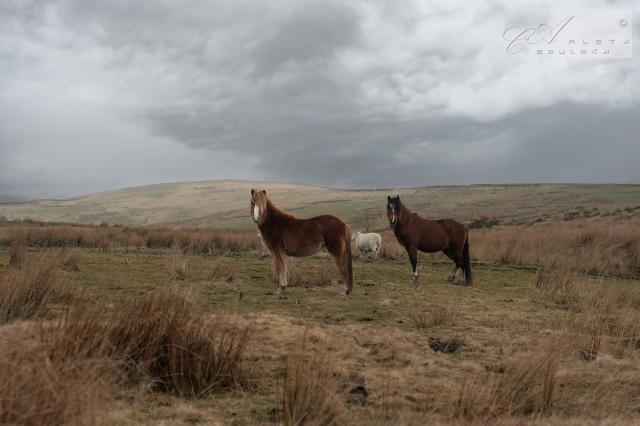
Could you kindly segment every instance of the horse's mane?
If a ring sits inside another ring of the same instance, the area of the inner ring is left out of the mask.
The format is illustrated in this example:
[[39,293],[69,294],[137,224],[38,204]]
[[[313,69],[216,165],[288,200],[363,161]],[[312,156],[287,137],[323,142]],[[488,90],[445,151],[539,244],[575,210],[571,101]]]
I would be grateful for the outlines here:
[[410,210],[401,202],[400,201],[401,211],[402,212],[406,214],[415,214]]
[[424,219],[422,217],[415,212],[413,212],[409,209],[401,202],[400,201],[401,209],[402,213],[403,211],[403,216],[413,216],[420,219]]
[[286,212],[279,208],[273,203],[271,199],[267,197],[266,200],[266,205],[268,209],[270,215],[280,219],[295,219],[294,215]]

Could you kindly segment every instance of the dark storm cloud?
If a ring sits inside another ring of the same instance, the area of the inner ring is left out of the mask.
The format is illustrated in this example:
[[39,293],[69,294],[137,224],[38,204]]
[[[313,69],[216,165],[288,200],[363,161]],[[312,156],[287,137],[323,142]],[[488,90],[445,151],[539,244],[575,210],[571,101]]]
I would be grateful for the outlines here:
[[[530,110],[488,125],[468,120],[441,120],[436,123],[420,122],[397,124],[385,123],[362,134],[354,135],[354,139],[366,139],[374,142],[353,152],[319,149],[273,156],[266,160],[265,168],[281,171],[277,178],[289,176],[306,176],[312,181],[322,181],[330,170],[345,180],[341,183],[359,186],[406,186],[408,182],[427,182],[434,185],[486,182],[520,183],[533,182],[638,182],[640,178],[636,162],[640,155],[640,147],[637,136],[640,132],[640,109],[607,110],[594,106],[561,104],[545,108]],[[314,160],[309,162],[290,161],[306,153]],[[419,143],[425,135],[431,135],[433,142]],[[401,143],[397,141],[414,141],[414,143]]]
[[[639,69],[637,60],[547,61],[505,55],[501,34],[506,25],[526,23],[532,15],[555,7],[553,2],[541,2],[534,11],[528,2],[444,3],[408,2],[401,8],[394,2],[284,1],[193,1],[185,4],[170,1],[100,2],[63,0],[0,3],[0,167],[0,192],[36,195],[68,195],[120,186],[162,181],[213,178],[272,178],[342,186],[406,186],[484,182],[581,181],[637,181],[640,177],[630,158],[638,158]],[[605,3],[575,0],[568,8],[597,8]]]

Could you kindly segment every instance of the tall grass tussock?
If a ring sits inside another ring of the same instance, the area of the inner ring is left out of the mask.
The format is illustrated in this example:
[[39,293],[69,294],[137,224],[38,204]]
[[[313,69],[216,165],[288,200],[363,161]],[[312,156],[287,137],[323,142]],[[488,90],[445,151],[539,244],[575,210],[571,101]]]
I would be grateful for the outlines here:
[[[592,274],[601,274],[625,277],[635,277],[640,275],[640,218],[611,217],[594,219],[583,219],[567,222],[557,221],[514,226],[499,226],[470,230],[470,241],[471,255],[474,260],[544,268]],[[0,227],[0,246],[11,247],[10,264],[19,268],[27,247],[41,248],[62,247],[94,248],[109,250],[121,248],[134,249],[171,249],[190,254],[218,255],[264,250],[254,231],[241,231],[189,228],[173,229],[111,226],[107,227],[61,225]],[[382,233],[383,241],[380,257],[384,259],[403,259],[407,257],[405,249],[397,242],[393,233],[387,230]],[[435,259],[450,262],[443,256],[435,255]]]
[[282,423],[287,426],[302,425],[332,425],[345,424],[344,407],[337,388],[337,384],[334,375],[334,366],[332,360],[323,352],[315,352],[311,347],[308,334],[305,332],[287,358],[286,372],[282,389]]
[[[0,424],[40,425],[95,424],[117,392],[114,387],[148,382],[152,390],[188,398],[197,398],[215,392],[245,388],[248,382],[247,368],[244,363],[244,351],[249,340],[248,327],[222,320],[207,318],[188,294],[171,287],[163,287],[146,295],[125,301],[121,306],[99,306],[83,303],[73,303],[62,317],[46,321],[26,322],[11,329],[4,328],[0,334],[0,412]],[[0,315],[3,323],[19,319],[33,318],[46,312],[46,305],[54,300],[57,264],[54,257],[49,264],[30,263],[22,269],[5,274],[0,282]]]
[[557,344],[553,344],[546,347],[541,347],[530,353],[523,354],[513,359],[502,367],[503,373],[487,373],[468,378],[464,381],[453,411],[454,417],[470,422],[491,424],[500,418],[509,417],[540,415],[548,415],[552,413],[556,394],[556,379],[558,372],[559,359],[562,353]]
[[454,304],[437,304],[428,309],[423,308],[416,311],[410,319],[411,324],[418,329],[422,329],[439,326],[454,325],[459,317],[460,315],[460,307]]
[[192,254],[208,254],[213,255],[233,253],[259,249],[261,245],[252,231],[241,231],[187,228],[174,229],[166,228],[134,228],[115,226],[109,227],[76,226],[66,225],[54,225],[50,226],[22,226],[0,227],[0,246],[11,246],[16,242],[23,242],[30,247],[43,248],[63,247],[96,248],[107,250],[122,248],[176,249]]
[[243,357],[248,338],[248,329],[224,322],[207,320],[188,296],[177,290],[163,288],[128,303],[112,312],[81,308],[71,311],[65,318],[46,328],[43,337],[54,349],[53,356],[65,359],[69,357],[106,358],[117,360],[123,364],[129,380],[134,382],[147,378],[151,380],[154,389],[184,397],[195,398],[214,391],[242,388],[248,381],[243,361]]
[[552,269],[599,275],[600,274],[628,277],[640,276],[640,219],[636,218],[605,219],[542,223],[529,226],[507,226],[484,229],[472,230],[470,237],[472,259],[517,265],[536,266]]
[[22,267],[25,262],[27,254],[27,241],[23,234],[17,233],[13,239],[9,242],[9,266],[12,268],[18,268]]
[[579,275],[564,271],[539,270],[533,278],[530,290],[530,298],[533,303],[549,307],[553,306],[568,310],[574,314],[567,319],[566,333],[572,340],[580,358],[586,361],[594,361],[606,346],[611,355],[619,357],[632,353],[634,349],[640,349],[640,316],[637,311],[640,304],[640,289],[623,282],[618,283]]
[[17,270],[12,269],[0,272],[0,325],[18,320],[24,320],[43,316],[51,303],[57,303],[65,300],[71,295],[67,284],[57,271],[58,263],[51,259],[38,258],[30,261],[21,269]]
[[107,359],[85,359],[70,357],[52,358],[50,354],[51,347],[41,342],[27,342],[21,338],[16,337],[1,339],[0,365],[0,425],[95,425],[101,414],[112,400],[114,382],[119,376],[116,364]]

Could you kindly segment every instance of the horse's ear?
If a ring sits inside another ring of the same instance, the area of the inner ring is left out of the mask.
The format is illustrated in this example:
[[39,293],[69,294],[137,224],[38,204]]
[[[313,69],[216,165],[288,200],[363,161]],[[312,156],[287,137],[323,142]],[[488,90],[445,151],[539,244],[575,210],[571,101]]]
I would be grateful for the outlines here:
[[388,196],[388,202],[392,201],[391,200],[391,196],[389,194]]
[[251,191],[251,195],[254,196],[255,192],[255,191],[252,187]]
[[267,194],[266,191],[267,190],[262,190],[261,193],[265,195]]

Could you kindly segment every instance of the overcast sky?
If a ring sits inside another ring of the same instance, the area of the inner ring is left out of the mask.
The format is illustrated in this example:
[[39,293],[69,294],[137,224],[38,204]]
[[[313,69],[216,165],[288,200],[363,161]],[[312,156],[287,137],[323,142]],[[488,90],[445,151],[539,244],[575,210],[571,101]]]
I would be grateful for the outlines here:
[[[640,53],[631,59],[575,58],[507,54],[503,32],[509,26],[536,25],[557,7],[558,1],[506,0],[477,1],[282,1],[64,0],[58,1],[0,0],[0,193],[29,197],[64,197],[120,187],[172,181],[234,178],[285,180],[345,187],[388,187],[475,183],[562,182],[640,182]],[[563,1],[562,8],[634,8],[635,27],[640,26],[640,1]],[[638,46],[638,29],[633,30],[633,42]]]

